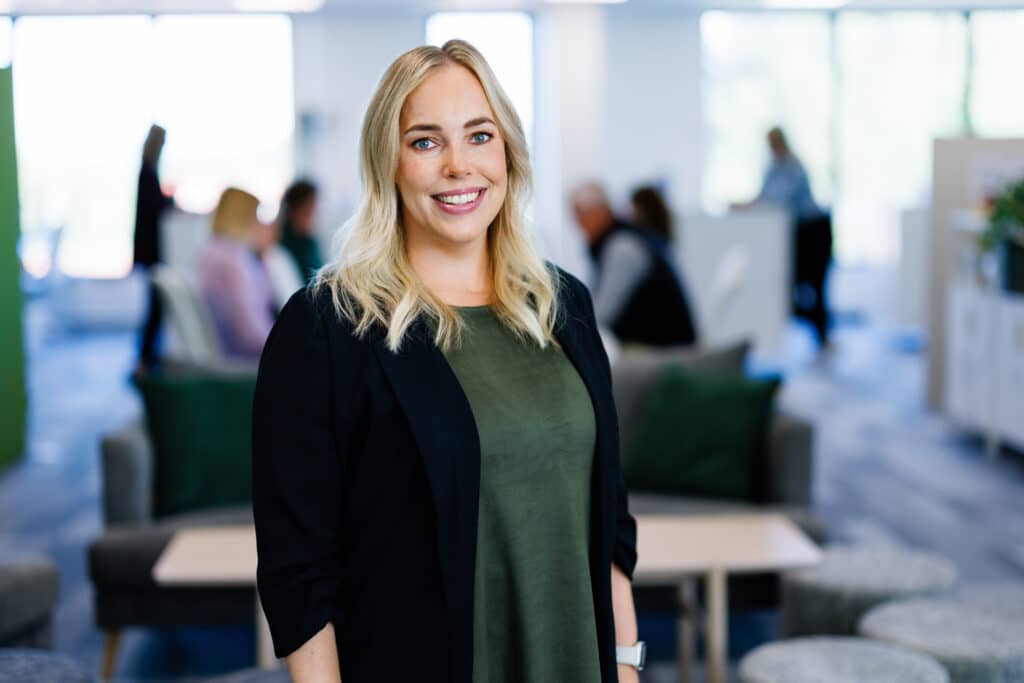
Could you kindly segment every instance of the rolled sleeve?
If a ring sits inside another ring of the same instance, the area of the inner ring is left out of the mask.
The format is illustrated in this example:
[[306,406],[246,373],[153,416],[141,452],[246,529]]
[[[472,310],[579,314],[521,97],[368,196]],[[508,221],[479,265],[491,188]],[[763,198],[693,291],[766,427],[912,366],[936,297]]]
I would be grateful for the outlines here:
[[334,395],[330,351],[324,325],[307,291],[299,291],[284,307],[263,351],[255,393],[253,417],[253,502],[258,554],[258,589],[278,658],[290,655],[335,617],[340,578],[339,557],[339,499],[345,469],[333,428]]

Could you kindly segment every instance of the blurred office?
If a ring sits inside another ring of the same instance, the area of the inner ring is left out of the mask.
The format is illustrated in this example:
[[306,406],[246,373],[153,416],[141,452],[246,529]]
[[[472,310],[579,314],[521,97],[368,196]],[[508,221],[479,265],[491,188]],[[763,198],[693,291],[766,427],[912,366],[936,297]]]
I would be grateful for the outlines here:
[[[877,656],[870,648],[893,644],[893,680],[922,669],[922,680],[1024,681],[1024,236],[1024,7],[1001,0],[563,0],[110,0],[0,0],[0,503],[0,681],[19,680],[13,667],[55,671],[51,680],[180,681],[287,681],[271,661],[248,570],[169,552],[184,529],[245,529],[251,522],[251,399],[260,349],[283,302],[336,254],[336,234],[360,202],[359,128],[370,95],[387,64],[411,47],[463,37],[483,51],[522,117],[535,174],[530,216],[543,255],[591,285],[597,302],[621,273],[587,235],[579,188],[599,188],[610,217],[638,227],[665,277],[676,277],[689,324],[685,342],[639,344],[610,319],[605,323],[632,511],[647,520],[779,522],[806,554],[722,567],[656,536],[680,568],[670,577],[643,564],[656,530],[642,524],[636,592],[640,634],[650,653],[641,681],[803,681],[772,666]],[[776,126],[814,209],[805,215],[772,190]],[[940,634],[901,627],[952,614],[941,630],[961,648],[951,655]],[[719,536],[724,555],[752,542],[745,528]],[[139,257],[139,233],[151,229],[150,255]]]

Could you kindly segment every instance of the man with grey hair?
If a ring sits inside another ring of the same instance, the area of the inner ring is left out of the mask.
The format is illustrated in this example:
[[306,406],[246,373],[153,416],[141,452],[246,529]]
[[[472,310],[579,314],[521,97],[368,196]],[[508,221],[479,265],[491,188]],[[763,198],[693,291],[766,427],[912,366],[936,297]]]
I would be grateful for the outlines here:
[[612,330],[621,342],[657,346],[678,346],[695,344],[697,337],[687,297],[672,265],[669,242],[665,238],[625,222],[615,217],[603,188],[591,181],[576,188],[570,196],[575,217],[587,241],[597,274],[596,284],[593,289],[595,313],[599,324]]

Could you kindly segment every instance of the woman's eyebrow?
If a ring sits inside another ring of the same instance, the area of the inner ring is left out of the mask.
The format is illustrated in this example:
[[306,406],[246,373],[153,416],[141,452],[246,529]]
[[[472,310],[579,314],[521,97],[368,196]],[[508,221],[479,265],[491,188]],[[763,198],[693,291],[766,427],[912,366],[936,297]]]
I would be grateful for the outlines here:
[[427,132],[441,132],[441,127],[436,124],[417,124],[409,127],[402,135],[406,135],[412,132],[426,131]]
[[479,117],[470,120],[465,123],[464,128],[469,128],[488,123],[492,125],[496,125],[493,120],[487,117]]
[[[439,132],[443,129],[437,124],[422,123],[413,125],[404,131],[403,136],[413,132]],[[464,124],[464,128],[466,129],[485,124],[490,124],[496,126],[495,122],[490,118],[485,116],[475,118],[468,121]]]

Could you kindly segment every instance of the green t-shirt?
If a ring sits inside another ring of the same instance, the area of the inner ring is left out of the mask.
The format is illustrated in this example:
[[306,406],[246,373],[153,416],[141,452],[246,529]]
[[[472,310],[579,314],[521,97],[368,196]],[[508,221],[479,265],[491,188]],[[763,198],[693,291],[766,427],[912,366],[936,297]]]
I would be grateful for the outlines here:
[[592,683],[601,679],[598,643],[589,568],[589,533],[591,480],[596,434],[594,411],[584,383],[564,353],[553,345],[543,350],[531,341],[520,340],[486,307],[459,308],[467,327],[460,347],[447,352],[447,358],[470,403],[480,437],[481,473],[474,595],[474,683]]

